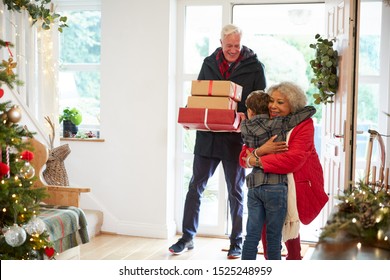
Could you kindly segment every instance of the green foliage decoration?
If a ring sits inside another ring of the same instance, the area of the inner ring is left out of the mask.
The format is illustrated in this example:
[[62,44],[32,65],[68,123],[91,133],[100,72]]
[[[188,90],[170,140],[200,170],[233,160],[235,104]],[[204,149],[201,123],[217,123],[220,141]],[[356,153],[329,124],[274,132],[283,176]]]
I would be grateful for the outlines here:
[[51,29],[51,24],[58,23],[58,31],[62,32],[64,27],[67,27],[66,20],[67,22],[67,17],[64,17],[59,14],[54,12],[49,8],[46,7],[51,4],[51,0],[36,0],[32,1],[28,0],[2,0],[7,9],[13,11],[20,12],[25,9],[28,12],[32,19],[32,24],[34,24],[41,19],[42,23],[42,29],[47,30]]
[[311,83],[318,89],[318,93],[314,93],[313,96],[315,100],[315,104],[325,103],[323,104],[333,103],[332,97],[336,94],[338,85],[337,67],[338,65],[338,52],[333,48],[333,44],[334,40],[323,39],[319,34],[315,34],[315,39],[318,41],[314,44],[310,44],[310,48],[315,49],[315,58],[310,61],[310,65],[314,73],[314,77],[311,79]]
[[384,187],[372,187],[361,181],[349,191],[344,194],[337,197],[341,202],[336,207],[335,211],[327,222],[320,235],[319,242],[341,242],[356,241],[370,246],[384,248],[390,250],[390,192]]

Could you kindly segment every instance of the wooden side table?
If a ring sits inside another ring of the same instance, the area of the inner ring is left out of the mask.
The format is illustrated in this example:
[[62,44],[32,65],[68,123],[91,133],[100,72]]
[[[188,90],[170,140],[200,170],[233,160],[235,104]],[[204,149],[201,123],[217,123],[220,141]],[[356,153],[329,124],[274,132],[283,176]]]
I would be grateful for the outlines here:
[[357,242],[346,242],[344,243],[318,243],[311,257],[311,260],[390,260],[390,250],[364,245],[358,246]]

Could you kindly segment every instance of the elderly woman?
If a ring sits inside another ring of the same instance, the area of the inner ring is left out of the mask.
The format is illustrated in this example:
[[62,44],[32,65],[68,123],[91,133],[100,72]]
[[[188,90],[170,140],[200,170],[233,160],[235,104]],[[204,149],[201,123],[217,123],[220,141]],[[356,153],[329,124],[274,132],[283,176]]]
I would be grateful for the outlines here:
[[[323,182],[323,171],[314,144],[314,129],[313,120],[309,118],[299,124],[288,133],[288,150],[280,153],[275,153],[273,138],[247,155],[244,160],[254,167],[246,179],[248,190],[248,212],[247,233],[243,248],[242,259],[256,259],[257,249],[261,231],[265,225],[266,231],[262,238],[266,259],[281,259],[281,253],[282,229],[286,221],[286,215],[294,218],[294,213],[287,213],[287,185],[295,187],[296,193],[296,214],[298,223],[308,224],[317,216],[329,198],[324,191]],[[288,115],[302,109],[306,105],[307,99],[302,89],[293,83],[289,82],[283,82],[271,87],[268,91],[271,98],[268,106],[270,118]],[[297,237],[286,241],[288,253],[287,259],[301,259],[300,250],[300,240],[299,235]],[[286,174],[290,174],[290,183]],[[273,211],[273,215],[268,215],[268,213]],[[267,217],[265,214],[267,208]]]

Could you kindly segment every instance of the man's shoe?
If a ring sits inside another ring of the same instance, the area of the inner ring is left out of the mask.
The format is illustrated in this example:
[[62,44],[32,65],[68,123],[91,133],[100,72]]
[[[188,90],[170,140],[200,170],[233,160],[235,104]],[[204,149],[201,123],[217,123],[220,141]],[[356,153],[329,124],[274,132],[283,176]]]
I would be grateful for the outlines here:
[[228,259],[235,259],[240,258],[242,251],[241,246],[238,244],[231,244],[227,256]]
[[194,244],[192,240],[188,241],[187,241],[182,238],[180,238],[177,243],[176,243],[169,248],[169,251],[174,254],[180,254],[185,252],[194,248]]

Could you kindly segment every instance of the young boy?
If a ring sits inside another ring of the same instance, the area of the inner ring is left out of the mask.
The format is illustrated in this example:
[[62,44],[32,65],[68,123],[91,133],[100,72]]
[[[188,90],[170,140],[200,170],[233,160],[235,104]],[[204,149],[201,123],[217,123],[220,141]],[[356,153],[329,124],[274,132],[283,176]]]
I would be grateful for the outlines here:
[[269,119],[268,106],[270,98],[268,94],[261,90],[257,90],[250,93],[247,98],[245,103],[247,110],[248,119],[242,120],[241,123],[241,133],[244,145],[239,158],[241,166],[245,168],[248,167],[247,163],[242,160],[242,157],[246,157],[246,150],[248,149],[251,151],[261,146],[273,136],[278,135],[273,141],[286,141],[286,137],[289,130],[290,130],[301,122],[311,117],[316,113],[316,109],[312,106],[306,106],[301,110],[286,116]]

